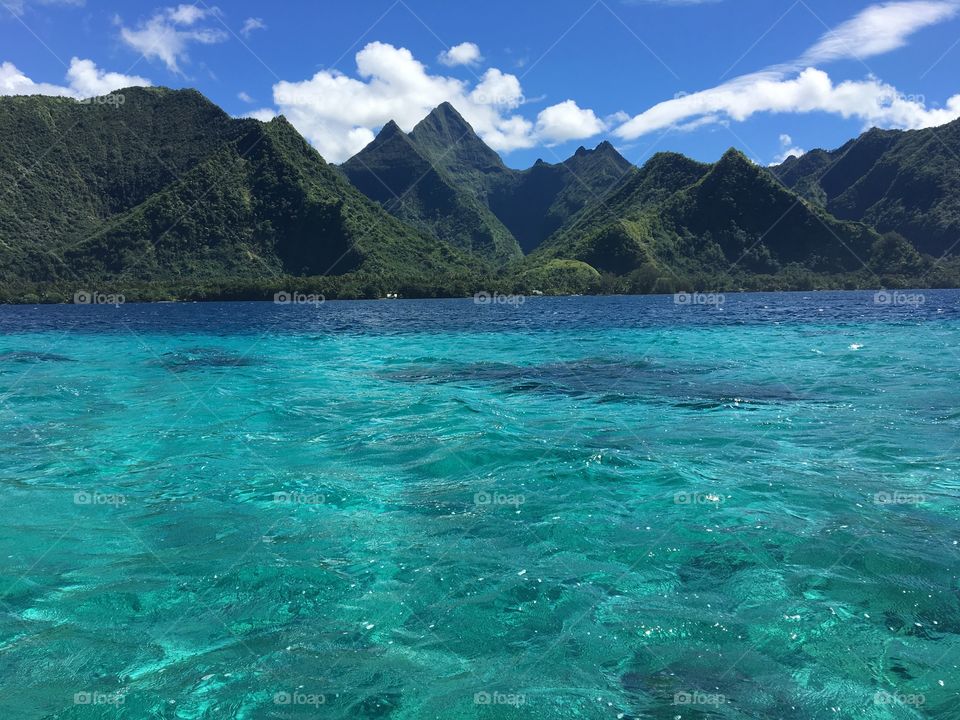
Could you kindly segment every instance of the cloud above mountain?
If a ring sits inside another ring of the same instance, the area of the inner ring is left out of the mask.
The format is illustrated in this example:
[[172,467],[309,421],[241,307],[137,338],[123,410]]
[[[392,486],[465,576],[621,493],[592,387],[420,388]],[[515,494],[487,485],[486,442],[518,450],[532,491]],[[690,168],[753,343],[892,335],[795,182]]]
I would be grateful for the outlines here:
[[443,64],[452,67],[462,65],[470,65],[478,63],[483,59],[478,45],[470,42],[465,42],[448,49],[439,55],[438,59]]
[[889,2],[868,7],[852,18],[827,33],[797,61],[797,65],[802,66],[844,59],[856,59],[861,60],[887,53],[905,46],[910,36],[922,29],[952,18],[960,11],[960,5],[954,0],[908,0],[899,2]]
[[122,88],[134,86],[152,86],[151,81],[143,77],[101,70],[92,60],[73,57],[66,75],[67,85],[61,85],[35,82],[10,62],[0,63],[0,95],[46,95],[70,97],[79,99],[105,95]]
[[[432,72],[407,49],[380,42],[371,42],[356,54],[356,78],[331,70],[324,70],[303,81],[282,81],[274,85],[274,104],[318,149],[324,157],[333,162],[346,160],[373,140],[376,130],[392,120],[408,131],[435,107],[446,101],[452,103],[490,147],[502,152],[594,136],[608,128],[591,110],[580,109],[572,99],[547,108],[535,118],[528,118],[518,111],[526,103],[519,78],[496,68],[489,68],[473,82]],[[473,56],[473,50],[459,55],[460,61]],[[257,116],[266,117],[272,111],[261,108]]]
[[781,134],[779,138],[781,151],[774,159],[771,165],[777,165],[783,162],[790,157],[802,157],[807,151],[795,145],[792,137],[788,134]]
[[220,11],[216,7],[182,4],[161,9],[148,19],[139,23],[135,28],[121,24],[120,33],[121,40],[149,60],[160,60],[172,72],[180,74],[182,64],[188,60],[188,49],[191,44],[210,45],[226,41],[229,37],[223,29],[215,26],[201,26],[201,22],[216,17]]
[[580,139],[597,135],[607,129],[605,123],[595,115],[593,110],[580,108],[574,100],[568,100],[562,103],[549,107],[539,114],[536,125],[536,135],[549,144],[557,144],[568,141]]
[[919,30],[955,17],[960,9],[960,4],[954,0],[915,0],[880,4],[869,7],[836,28],[826,33],[798,59],[738,78],[709,89],[664,101],[635,116],[614,131],[620,139],[631,140],[653,132],[725,121],[743,121],[759,113],[805,113],[822,112],[861,120],[865,127],[918,128],[936,126],[960,117],[960,94],[949,98],[943,108],[928,107],[924,97],[907,95],[870,74],[865,79],[836,82],[817,65],[843,59],[863,60],[901,48]]

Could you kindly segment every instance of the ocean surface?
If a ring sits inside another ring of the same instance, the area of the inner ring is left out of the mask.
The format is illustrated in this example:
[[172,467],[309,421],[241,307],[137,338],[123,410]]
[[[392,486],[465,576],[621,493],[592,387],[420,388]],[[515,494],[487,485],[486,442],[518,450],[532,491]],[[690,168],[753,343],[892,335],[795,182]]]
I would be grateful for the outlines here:
[[417,301],[0,307],[0,718],[46,718],[442,718],[737,718],[959,718],[960,706],[960,291],[923,291],[920,299],[877,301],[873,293],[748,294],[677,305],[672,297]]

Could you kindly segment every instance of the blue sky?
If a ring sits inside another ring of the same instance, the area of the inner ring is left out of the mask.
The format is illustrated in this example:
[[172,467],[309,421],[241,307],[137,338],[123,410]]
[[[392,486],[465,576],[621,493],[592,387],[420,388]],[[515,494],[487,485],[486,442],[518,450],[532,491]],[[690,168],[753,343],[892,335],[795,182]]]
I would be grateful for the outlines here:
[[450,2],[446,0],[362,0],[352,3],[242,0],[181,5],[135,0],[0,0],[0,94],[102,94],[131,83],[197,88],[232,114],[265,118],[282,111],[329,160],[341,161],[358,149],[391,117],[407,130],[431,107],[450,99],[513,167],[526,167],[539,157],[553,163],[570,155],[580,145],[593,146],[608,138],[633,162],[641,163],[657,150],[674,150],[711,162],[733,145],[765,165],[788,151],[838,146],[869,126],[924,127],[960,118],[960,0],[909,0],[890,2],[840,0],[586,0]]

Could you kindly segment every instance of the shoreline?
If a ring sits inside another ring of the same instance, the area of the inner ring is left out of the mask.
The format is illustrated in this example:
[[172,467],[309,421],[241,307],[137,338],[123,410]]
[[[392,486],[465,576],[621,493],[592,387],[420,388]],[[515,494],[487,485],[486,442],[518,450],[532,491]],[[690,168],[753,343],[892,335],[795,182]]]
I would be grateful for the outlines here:
[[479,305],[508,305],[519,306],[527,302],[547,299],[570,298],[624,298],[655,297],[668,298],[686,295],[692,296],[705,295],[711,296],[788,295],[814,293],[884,293],[901,294],[922,293],[926,291],[960,291],[960,286],[908,286],[886,287],[877,286],[852,288],[777,289],[773,290],[740,289],[730,290],[694,290],[671,293],[524,293],[502,294],[504,298],[517,298],[520,302],[478,300],[479,295],[485,294],[489,297],[495,297],[499,294],[484,291],[466,295],[421,295],[393,297],[322,297],[312,300],[283,302],[258,296],[242,297],[223,297],[213,296],[166,299],[128,299],[120,293],[118,302],[77,302],[70,300],[0,300],[0,307],[83,306],[162,305],[257,303],[280,305],[320,305],[336,302],[379,302],[386,303],[410,301],[471,301]]

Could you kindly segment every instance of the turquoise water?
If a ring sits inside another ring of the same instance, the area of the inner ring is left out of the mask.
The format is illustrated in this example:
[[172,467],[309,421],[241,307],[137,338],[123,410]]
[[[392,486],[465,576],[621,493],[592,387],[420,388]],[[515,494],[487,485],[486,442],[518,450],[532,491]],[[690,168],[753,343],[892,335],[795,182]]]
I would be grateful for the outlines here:
[[727,296],[723,306],[676,306],[671,298],[530,298],[520,306],[476,305],[471,301],[331,302],[321,306],[247,304],[0,308],[0,718],[960,718],[960,292],[930,291],[921,306],[878,306],[870,293]]

